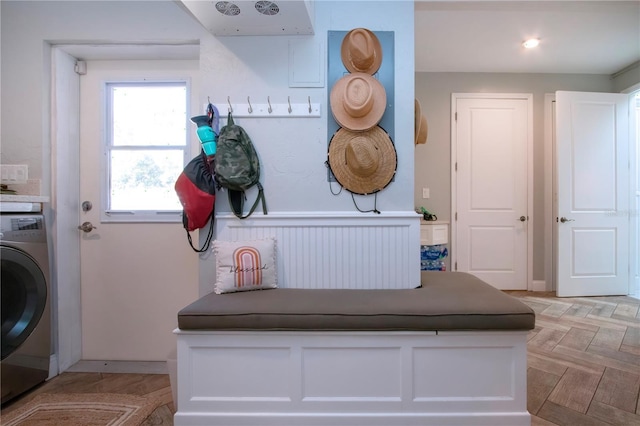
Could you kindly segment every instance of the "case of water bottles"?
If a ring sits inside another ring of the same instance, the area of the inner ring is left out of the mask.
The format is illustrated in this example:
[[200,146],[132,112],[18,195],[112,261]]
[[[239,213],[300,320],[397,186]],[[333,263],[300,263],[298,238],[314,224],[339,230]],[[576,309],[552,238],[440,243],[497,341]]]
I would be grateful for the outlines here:
[[420,254],[421,270],[426,271],[446,271],[446,267],[445,260],[448,255],[448,250],[445,244],[440,244],[438,245],[421,245]]
[[446,271],[446,265],[445,260],[448,255],[448,250],[446,245],[448,242],[448,222],[435,219],[435,215],[431,215],[433,219],[428,219],[425,213],[424,220],[421,220],[420,229],[420,262],[422,271]]

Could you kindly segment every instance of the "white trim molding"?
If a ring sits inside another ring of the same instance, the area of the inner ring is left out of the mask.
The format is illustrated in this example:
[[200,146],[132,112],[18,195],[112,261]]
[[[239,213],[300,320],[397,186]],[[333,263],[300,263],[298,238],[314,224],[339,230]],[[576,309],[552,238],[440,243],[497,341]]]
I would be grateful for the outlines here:
[[414,288],[420,286],[420,216],[413,212],[384,212],[380,214],[348,212],[271,212],[267,215],[254,214],[248,219],[240,220],[230,214],[220,214],[216,216],[216,239],[231,241],[251,240],[272,237],[276,238],[278,273],[278,286],[293,288],[378,288]]
[[529,426],[532,418],[526,409],[526,343],[527,331],[455,331],[443,332],[379,331],[369,332],[347,331],[332,332],[314,331],[265,331],[177,330],[177,412],[174,417],[175,426],[204,424],[293,426],[332,425],[407,426],[411,425],[468,426]]

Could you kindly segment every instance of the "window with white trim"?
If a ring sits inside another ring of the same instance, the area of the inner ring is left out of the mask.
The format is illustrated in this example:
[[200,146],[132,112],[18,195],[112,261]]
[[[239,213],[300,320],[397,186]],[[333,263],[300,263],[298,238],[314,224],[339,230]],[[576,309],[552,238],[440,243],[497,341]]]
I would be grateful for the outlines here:
[[163,222],[180,222],[182,209],[174,188],[175,182],[184,167],[188,154],[187,112],[188,98],[187,81],[160,82],[106,82],[106,125],[104,161],[105,179],[103,187],[104,210],[102,219],[106,221]]

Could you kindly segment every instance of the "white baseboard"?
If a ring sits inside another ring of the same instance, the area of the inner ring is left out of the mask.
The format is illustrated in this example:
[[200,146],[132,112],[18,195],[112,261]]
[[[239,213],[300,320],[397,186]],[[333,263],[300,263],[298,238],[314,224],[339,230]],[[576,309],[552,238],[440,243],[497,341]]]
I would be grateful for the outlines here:
[[532,287],[532,291],[537,292],[553,291],[549,288],[547,288],[546,281],[542,280],[533,280]]
[[111,373],[124,373],[147,374],[168,374],[166,362],[162,361],[123,361],[101,360],[81,360],[65,371],[70,372],[88,372]]
[[47,377],[47,381],[59,374],[58,365],[58,361],[57,354],[52,354],[51,356],[50,354],[49,367],[49,376]]

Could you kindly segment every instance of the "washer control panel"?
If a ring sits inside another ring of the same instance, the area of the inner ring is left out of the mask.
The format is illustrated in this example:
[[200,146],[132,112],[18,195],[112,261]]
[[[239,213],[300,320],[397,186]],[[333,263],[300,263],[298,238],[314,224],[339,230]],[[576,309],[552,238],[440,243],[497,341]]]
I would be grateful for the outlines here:
[[46,234],[44,224],[44,216],[36,214],[9,215],[4,214],[0,216],[0,240],[4,241],[23,242],[46,242]]

